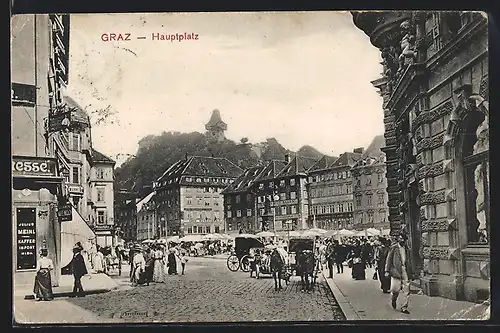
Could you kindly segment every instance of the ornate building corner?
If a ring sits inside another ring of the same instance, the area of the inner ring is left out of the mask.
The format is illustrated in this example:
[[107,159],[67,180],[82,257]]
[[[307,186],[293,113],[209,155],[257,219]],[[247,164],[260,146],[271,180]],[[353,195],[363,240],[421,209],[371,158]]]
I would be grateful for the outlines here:
[[461,253],[459,248],[449,248],[448,251],[448,258],[445,259],[455,260],[459,260],[460,256]]
[[480,269],[480,273],[482,278],[485,279],[489,279],[490,277],[490,262],[488,261],[483,261],[479,263]]
[[453,172],[454,170],[454,160],[452,159],[448,159],[443,161],[444,169],[445,172]]

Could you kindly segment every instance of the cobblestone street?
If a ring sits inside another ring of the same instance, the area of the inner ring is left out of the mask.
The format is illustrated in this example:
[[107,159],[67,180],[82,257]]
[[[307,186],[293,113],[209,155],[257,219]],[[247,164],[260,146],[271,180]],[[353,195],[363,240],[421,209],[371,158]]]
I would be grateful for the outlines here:
[[187,322],[220,321],[225,322],[248,321],[332,321],[345,319],[325,281],[320,277],[314,291],[310,293],[300,292],[300,279],[295,276],[287,287],[284,283],[284,290],[278,292],[274,291],[274,283],[271,277],[266,276],[260,279],[250,278],[248,273],[228,271],[226,261],[221,259],[192,258],[188,263],[185,276],[168,276],[167,283],[131,288],[125,277],[119,278],[123,288],[113,292],[68,300],[74,304],[97,315],[105,321],[110,319],[131,322]]

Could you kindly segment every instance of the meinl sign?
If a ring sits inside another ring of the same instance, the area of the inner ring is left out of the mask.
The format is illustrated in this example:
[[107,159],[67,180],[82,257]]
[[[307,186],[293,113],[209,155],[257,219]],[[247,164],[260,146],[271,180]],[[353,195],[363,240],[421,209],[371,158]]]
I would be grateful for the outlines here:
[[47,158],[32,157],[18,156],[13,156],[12,161],[12,171],[13,175],[21,175],[44,176],[49,176],[56,177],[56,160]]
[[72,208],[71,204],[64,204],[58,206],[57,217],[58,215],[58,221],[61,222],[71,221],[72,219]]
[[22,270],[35,269],[37,261],[36,250],[36,208],[17,208],[17,269]]

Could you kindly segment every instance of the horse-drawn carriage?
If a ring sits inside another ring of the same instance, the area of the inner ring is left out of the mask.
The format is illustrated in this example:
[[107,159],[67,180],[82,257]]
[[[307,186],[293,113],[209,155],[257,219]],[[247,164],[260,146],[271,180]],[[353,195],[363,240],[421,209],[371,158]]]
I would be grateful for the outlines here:
[[240,234],[235,237],[235,245],[233,253],[228,257],[227,262],[227,266],[230,271],[235,272],[240,269],[244,272],[250,272],[250,266],[253,255],[252,251],[259,250],[264,250],[265,246],[262,242],[257,236],[250,234]]
[[306,289],[309,289],[310,284],[308,279],[311,278],[311,285],[315,285],[320,269],[320,261],[318,256],[315,252],[315,238],[312,236],[300,236],[298,237],[294,237],[289,239],[288,249],[290,266],[291,272],[295,271],[296,275],[301,277],[302,282]]

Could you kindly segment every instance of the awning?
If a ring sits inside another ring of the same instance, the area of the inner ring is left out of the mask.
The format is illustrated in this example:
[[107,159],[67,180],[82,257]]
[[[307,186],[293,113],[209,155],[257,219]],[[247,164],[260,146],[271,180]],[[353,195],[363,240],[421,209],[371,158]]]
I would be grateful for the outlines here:
[[62,268],[69,264],[73,256],[73,248],[76,243],[80,242],[86,251],[91,251],[93,241],[96,237],[95,234],[78,212],[73,206],[72,208],[72,219],[73,220],[61,223],[61,258]]

